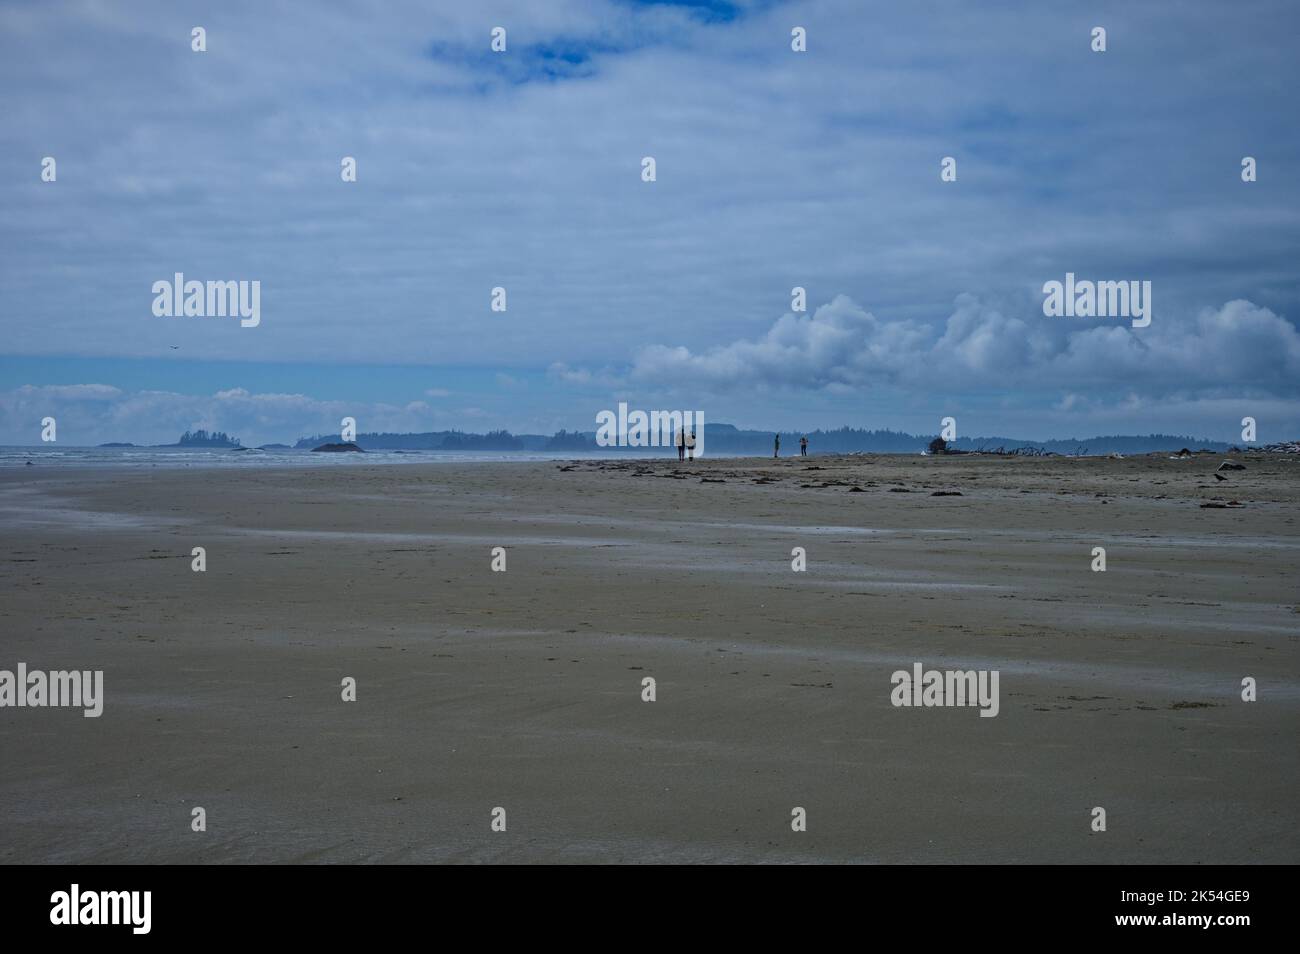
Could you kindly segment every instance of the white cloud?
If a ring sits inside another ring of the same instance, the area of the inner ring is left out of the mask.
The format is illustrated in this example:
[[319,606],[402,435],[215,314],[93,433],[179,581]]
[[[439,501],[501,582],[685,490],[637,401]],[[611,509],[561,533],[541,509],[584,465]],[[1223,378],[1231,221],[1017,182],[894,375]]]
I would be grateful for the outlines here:
[[206,396],[163,391],[128,392],[100,384],[40,387],[24,386],[0,393],[0,443],[38,444],[41,418],[54,415],[58,423],[59,442],[70,445],[91,444],[113,440],[152,444],[171,443],[186,429],[224,430],[249,445],[273,442],[291,442],[300,437],[338,432],[343,416],[355,417],[359,432],[415,432],[448,429],[467,419],[483,420],[485,413],[477,407],[438,413],[422,400],[399,404],[320,400],[301,394],[255,393],[239,388],[218,391]]
[[[1088,409],[1135,388],[1151,408],[1152,395],[1261,394],[1295,395],[1294,275],[1300,180],[1263,158],[1259,183],[1238,181],[1234,142],[1262,157],[1295,155],[1296,127],[1285,122],[1299,77],[1287,23],[1297,21],[1293,0],[1260,0],[1251,16],[1231,16],[1217,0],[1180,3],[1177,31],[1157,5],[1113,4],[1106,17],[1132,54],[1089,55],[1086,23],[1057,4],[955,5],[937,19],[925,4],[862,5],[858,0],[751,3],[734,23],[710,24],[680,8],[605,0],[440,4],[409,0],[325,5],[308,16],[258,0],[231,0],[208,9],[209,53],[189,52],[193,12],[166,0],[114,4],[54,0],[0,7],[0,319],[9,356],[173,357],[236,362],[406,364],[487,369],[483,386],[457,386],[454,398],[501,427],[590,426],[589,393],[672,384],[733,395],[720,411],[760,422],[793,409],[764,401],[760,388],[813,394],[799,423],[861,422],[865,392],[885,386],[915,394],[1047,389],[1042,422],[1065,387]],[[130,390],[122,371],[123,391],[6,393],[5,434],[26,440],[37,403],[104,428],[95,438],[167,440],[202,421],[259,441],[336,428],[342,413],[418,431],[456,423],[452,409],[439,416],[375,382],[392,406],[262,394],[183,395]],[[1156,281],[1156,323],[1144,331],[1052,323],[1008,298],[1068,271],[1095,277],[1141,277]],[[151,317],[151,282],[180,270],[193,278],[262,280],[262,325]],[[552,394],[496,406],[490,373],[502,367],[522,382],[544,367]],[[775,320],[796,284],[824,303],[824,313]],[[573,81],[545,76],[546,51],[589,56]],[[880,402],[872,421],[901,427],[916,404]],[[494,59],[485,52],[493,20],[510,27],[510,54]],[[809,27],[810,53],[789,52],[789,25]],[[57,156],[59,182],[39,183],[37,158]],[[506,285],[511,310],[490,314],[487,292]],[[639,158],[656,155],[660,181],[640,183]],[[959,181],[939,182],[938,159],[957,156]],[[358,158],[359,182],[339,181],[341,156]]]
[[[454,364],[490,367],[607,366],[652,341],[681,343],[697,355],[714,344],[756,338],[754,316],[773,314],[792,286],[841,291],[890,315],[925,322],[963,289],[998,295],[1071,270],[1165,278],[1165,300],[1191,316],[1191,304],[1243,295],[1268,304],[1293,298],[1297,182],[1284,174],[1227,191],[1216,151],[1168,144],[1242,141],[1262,155],[1292,155],[1295,132],[1284,116],[1297,70],[1284,31],[1268,25],[1295,17],[1284,3],[1264,3],[1254,17],[1225,17],[1218,2],[1182,4],[1173,34],[1162,11],[1131,4],[1111,12],[1115,32],[1158,45],[1163,69],[1152,75],[1141,58],[1065,56],[1088,37],[1057,5],[1034,3],[955,8],[936,19],[915,3],[869,10],[856,0],[749,5],[733,23],[711,24],[679,7],[594,0],[433,5],[415,0],[344,4],[303,16],[286,6],[234,0],[207,11],[209,53],[189,52],[192,12],[164,0],[111,4],[56,0],[0,7],[0,254],[7,353],[29,355],[156,356],[171,346],[215,360]],[[198,279],[261,279],[262,325],[152,318],[150,284],[178,270]],[[952,330],[951,359],[968,368],[1007,363],[1012,337]],[[585,58],[582,80],[552,80],[557,51]],[[487,31],[494,19],[509,25],[511,52],[492,58]],[[31,157],[57,156],[59,183],[41,185]],[[809,28],[810,52],[789,52],[789,24],[796,18]],[[490,316],[487,289],[508,286],[511,311]],[[958,156],[959,182],[939,183],[938,157]],[[1140,89],[1143,111],[1096,109]],[[639,158],[658,157],[659,182],[639,182]],[[339,157],[357,157],[359,182],[340,182]],[[1227,64],[1205,70],[1206,34]]]
[[835,384],[860,385],[894,379],[899,370],[914,363],[924,352],[928,332],[925,326],[905,320],[884,323],[842,294],[809,314],[786,313],[757,341],[742,340],[695,355],[686,347],[655,345],[643,349],[637,354],[630,377],[637,382],[676,386],[692,386],[714,391],[766,386],[818,389]]
[[568,385],[601,388],[612,388],[621,386],[623,382],[617,372],[608,367],[596,370],[579,367],[571,367],[563,362],[553,362],[546,371],[549,380]]
[[[1256,393],[1294,396],[1300,376],[1300,332],[1285,319],[1248,301],[1238,300],[1202,312],[1190,323],[1166,315],[1146,329],[1135,329],[1103,319],[1091,320],[1008,316],[969,295],[959,296],[949,317],[937,327],[907,319],[882,320],[842,294],[809,314],[784,314],[758,340],[743,340],[697,353],[683,346],[651,345],[636,354],[628,378],[638,384],[721,393],[766,388],[832,392],[888,386],[931,392],[938,390],[994,391],[1007,389],[1052,390],[1114,384],[1148,396],[1184,392],[1211,394],[1223,386],[1247,382]],[[567,380],[582,381],[581,374],[567,371]]]

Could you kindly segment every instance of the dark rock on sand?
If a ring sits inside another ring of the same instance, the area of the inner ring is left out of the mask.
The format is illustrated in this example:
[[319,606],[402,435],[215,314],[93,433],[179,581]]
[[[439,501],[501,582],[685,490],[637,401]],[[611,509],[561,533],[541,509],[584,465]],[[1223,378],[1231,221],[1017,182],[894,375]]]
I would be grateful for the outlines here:
[[347,442],[343,443],[327,443],[317,447],[313,448],[313,452],[364,452],[363,449],[353,442]]

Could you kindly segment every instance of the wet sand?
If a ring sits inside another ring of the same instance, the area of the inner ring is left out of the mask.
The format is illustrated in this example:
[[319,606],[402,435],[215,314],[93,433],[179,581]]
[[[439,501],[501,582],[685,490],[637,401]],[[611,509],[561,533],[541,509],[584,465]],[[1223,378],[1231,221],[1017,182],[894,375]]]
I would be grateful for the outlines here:
[[[1107,460],[893,457],[386,466],[309,469],[74,471],[37,467],[0,472],[1,669],[103,669],[106,699],[98,720],[73,709],[0,709],[0,862],[801,862],[1294,863],[1300,860],[1296,815],[1300,713],[1300,460],[1244,455],[1245,470],[1214,480],[1220,456]],[[929,668],[1000,670],[1000,715],[981,719],[976,708],[894,708],[890,674],[918,662]],[[207,548],[207,572],[191,572],[191,547]],[[491,548],[506,547],[507,572],[491,572]],[[1258,680],[1259,702],[1240,700],[1245,676]],[[207,832],[190,831],[192,807],[207,810]],[[1107,549],[1107,572],[1090,571],[1094,546]],[[1106,808],[1107,832],[1091,832],[1093,806]],[[806,548],[807,572],[791,571],[792,547]],[[357,679],[357,702],[340,700],[343,677]],[[807,809],[807,832],[790,830],[793,807]],[[657,701],[641,701],[643,677],[656,679]],[[507,809],[507,831],[489,828],[496,806]]]

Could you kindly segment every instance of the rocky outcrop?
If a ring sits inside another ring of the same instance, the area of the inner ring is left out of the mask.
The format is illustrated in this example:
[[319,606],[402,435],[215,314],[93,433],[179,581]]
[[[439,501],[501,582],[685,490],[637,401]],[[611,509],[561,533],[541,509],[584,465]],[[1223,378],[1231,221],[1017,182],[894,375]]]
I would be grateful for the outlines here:
[[314,448],[312,452],[364,452],[363,448],[352,442],[345,442],[343,443],[326,443]]

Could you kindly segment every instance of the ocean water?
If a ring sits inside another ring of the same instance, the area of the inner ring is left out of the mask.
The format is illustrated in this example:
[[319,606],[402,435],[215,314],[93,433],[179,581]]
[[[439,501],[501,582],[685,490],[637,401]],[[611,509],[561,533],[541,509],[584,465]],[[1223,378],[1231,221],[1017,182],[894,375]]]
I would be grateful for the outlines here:
[[673,452],[564,452],[490,451],[468,452],[426,450],[370,450],[363,453],[341,453],[313,452],[307,449],[236,450],[225,448],[129,447],[130,448],[54,446],[0,446],[0,468],[55,469],[114,467],[155,467],[184,468],[294,466],[369,466],[389,464],[493,462],[563,461],[585,459],[631,459],[655,456],[669,457]]

